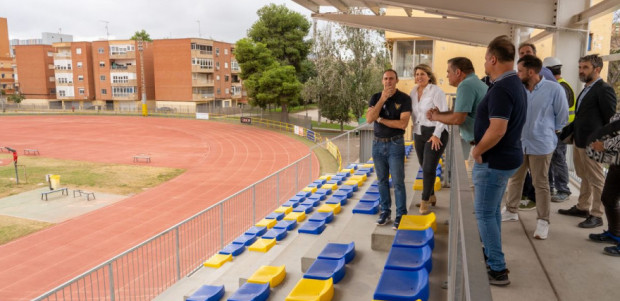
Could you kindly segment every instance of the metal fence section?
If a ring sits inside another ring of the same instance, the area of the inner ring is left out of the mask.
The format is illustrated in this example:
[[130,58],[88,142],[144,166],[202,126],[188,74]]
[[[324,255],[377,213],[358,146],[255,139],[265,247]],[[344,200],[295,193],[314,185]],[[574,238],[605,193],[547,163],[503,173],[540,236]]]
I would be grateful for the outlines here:
[[461,151],[461,142],[458,127],[453,125],[450,130],[450,139],[447,148],[450,149],[447,162],[450,162],[450,209],[449,232],[448,273],[448,300],[453,301],[488,301],[493,300],[491,295],[485,262],[483,256],[477,223],[474,213],[474,204],[473,191],[470,187],[470,182],[465,165],[465,159]]
[[151,300],[180,279],[198,269],[204,261],[253,225],[258,220],[272,211],[312,180],[312,155],[308,154],[302,158],[235,194],[202,211],[123,253],[76,277],[34,300]]

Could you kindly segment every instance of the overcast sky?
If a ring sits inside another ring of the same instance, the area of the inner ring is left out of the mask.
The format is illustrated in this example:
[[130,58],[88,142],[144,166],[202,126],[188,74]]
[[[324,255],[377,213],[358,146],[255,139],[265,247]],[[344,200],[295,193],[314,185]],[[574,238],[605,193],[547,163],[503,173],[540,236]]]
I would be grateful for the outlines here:
[[233,43],[246,36],[247,29],[257,20],[257,10],[270,3],[285,4],[288,8],[301,13],[310,20],[310,11],[290,0],[21,0],[9,5],[2,5],[0,16],[8,19],[9,39],[41,38],[41,32],[63,33],[73,35],[74,41],[88,41],[105,39],[107,23],[110,40],[119,39],[129,39],[135,31],[145,29],[153,39],[198,37],[200,20],[200,31],[202,37]]

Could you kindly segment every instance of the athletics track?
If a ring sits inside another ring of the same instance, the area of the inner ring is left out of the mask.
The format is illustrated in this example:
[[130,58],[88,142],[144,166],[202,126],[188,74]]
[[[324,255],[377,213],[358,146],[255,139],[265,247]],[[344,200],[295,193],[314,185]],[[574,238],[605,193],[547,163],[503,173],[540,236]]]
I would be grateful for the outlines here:
[[[32,299],[161,232],[217,202],[235,193],[308,154],[308,147],[302,143],[279,133],[250,126],[205,121],[163,118],[82,116],[26,116],[26,117],[0,117],[0,143],[17,149],[21,154],[23,149],[37,148],[43,157],[94,162],[132,164],[134,154],[149,153],[153,161],[148,165],[187,169],[183,174],[172,180],[116,203],[0,246],[0,300],[5,301]],[[318,161],[313,154],[311,178],[319,177]]]

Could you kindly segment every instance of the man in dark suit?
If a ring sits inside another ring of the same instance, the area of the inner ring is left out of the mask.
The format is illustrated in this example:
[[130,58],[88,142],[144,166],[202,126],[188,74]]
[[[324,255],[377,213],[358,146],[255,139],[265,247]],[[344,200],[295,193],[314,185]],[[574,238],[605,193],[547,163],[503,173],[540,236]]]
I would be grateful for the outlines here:
[[581,178],[580,193],[577,204],[569,209],[561,209],[557,212],[561,214],[587,218],[577,226],[583,228],[594,228],[602,225],[603,206],[601,200],[602,189],[604,185],[605,178],[603,168],[601,164],[589,158],[586,154],[585,148],[588,143],[589,136],[607,124],[615,112],[617,99],[613,88],[600,78],[600,74],[603,64],[602,58],[597,55],[588,55],[579,59],[579,79],[586,84],[577,100],[575,117],[573,122],[563,129],[561,138],[565,138],[572,133],[574,142],[573,158],[577,175]]

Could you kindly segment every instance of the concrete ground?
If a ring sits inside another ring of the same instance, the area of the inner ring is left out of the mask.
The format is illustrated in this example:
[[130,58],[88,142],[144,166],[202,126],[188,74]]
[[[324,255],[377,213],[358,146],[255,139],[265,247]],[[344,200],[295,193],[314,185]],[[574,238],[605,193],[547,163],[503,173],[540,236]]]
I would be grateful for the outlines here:
[[0,199],[0,215],[4,215],[53,223],[58,223],[84,214],[101,208],[117,202],[126,198],[127,196],[104,193],[88,190],[95,193],[95,199],[87,200],[85,196],[73,195],[73,189],[68,189],[68,195],[64,195],[60,192],[56,192],[48,195],[48,201],[41,200],[41,193],[50,190],[46,185],[44,187],[10,196]]

